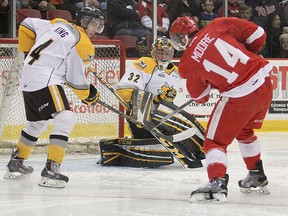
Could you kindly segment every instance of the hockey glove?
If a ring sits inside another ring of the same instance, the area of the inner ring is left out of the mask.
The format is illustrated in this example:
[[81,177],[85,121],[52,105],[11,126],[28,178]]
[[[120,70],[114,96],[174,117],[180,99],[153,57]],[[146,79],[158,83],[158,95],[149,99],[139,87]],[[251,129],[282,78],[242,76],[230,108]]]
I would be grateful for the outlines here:
[[91,84],[90,85],[90,90],[89,95],[86,99],[82,100],[83,103],[87,105],[92,106],[96,105],[96,104],[99,99],[99,94],[96,88]]
[[177,93],[175,89],[173,87],[168,89],[167,89],[160,94],[156,95],[153,100],[153,102],[156,106],[160,101],[164,100],[167,101],[171,103],[173,103],[174,98],[175,98]]

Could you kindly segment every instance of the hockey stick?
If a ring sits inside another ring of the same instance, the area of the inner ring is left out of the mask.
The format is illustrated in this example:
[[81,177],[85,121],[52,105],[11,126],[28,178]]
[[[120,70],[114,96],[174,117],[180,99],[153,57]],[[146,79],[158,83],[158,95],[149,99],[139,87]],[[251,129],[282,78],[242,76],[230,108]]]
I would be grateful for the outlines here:
[[193,99],[191,99],[189,100],[174,110],[159,121],[159,122],[153,129],[157,128],[159,126],[166,121],[176,114],[180,112],[182,110],[188,105],[193,102]]
[[[158,130],[156,128],[154,124],[152,123],[149,124],[144,126],[143,124],[142,127],[150,132],[153,131],[153,133],[159,137],[161,137],[169,142],[178,142],[186,139],[196,134],[197,130],[194,128],[190,128],[180,133],[173,135],[165,135]],[[128,103],[120,96],[116,93],[114,89],[96,72],[92,72],[99,80],[105,87],[107,87],[110,92],[114,95],[115,95],[119,102],[125,106],[130,107]],[[127,115],[123,113],[122,114],[118,113],[118,114],[123,116],[130,120],[130,121],[134,123],[139,125],[139,122],[138,122],[134,119],[130,116]],[[121,112],[120,111],[112,107],[114,110],[111,111]],[[104,106],[106,105],[101,104]],[[181,111],[180,109],[178,112]],[[174,112],[173,116],[175,114]],[[172,117],[171,115],[170,119]],[[103,103],[105,102],[100,102]]]
[[[161,133],[159,133],[157,129],[150,130],[146,125],[143,125],[143,128],[147,130],[166,148],[183,166],[187,168],[189,165],[189,161],[191,162],[195,161],[194,160],[190,158],[185,156],[178,151],[179,150],[175,148],[172,142],[168,141],[168,137],[170,136],[166,136]],[[100,100],[98,100],[98,103],[116,113],[124,117],[135,124],[142,124],[130,116],[109,105],[104,102]],[[191,135],[190,133],[189,138]]]
[[103,85],[115,96],[116,96],[116,97],[121,104],[128,108],[131,106],[123,99],[123,98],[119,96],[111,86],[96,72],[92,72]]
[[153,128],[153,123],[151,123],[148,125],[144,125],[135,119],[128,115],[111,106],[100,100],[96,103],[98,103],[116,113],[121,116],[125,117],[128,120],[137,125],[145,129],[151,133],[155,136],[160,137],[168,141],[169,142],[178,142],[187,139],[192,136],[196,134],[197,130],[194,127],[177,134],[173,135],[165,135],[155,128]]

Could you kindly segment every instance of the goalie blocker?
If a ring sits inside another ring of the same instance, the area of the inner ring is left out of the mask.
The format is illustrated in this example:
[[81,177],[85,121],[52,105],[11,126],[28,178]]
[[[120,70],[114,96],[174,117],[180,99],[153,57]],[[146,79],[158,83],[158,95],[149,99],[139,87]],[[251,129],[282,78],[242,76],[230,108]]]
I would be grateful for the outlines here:
[[[140,167],[148,167],[152,168],[172,164],[173,162],[173,155],[163,146],[166,145],[162,143],[161,139],[127,139],[105,139],[100,141],[101,158],[99,163],[104,166],[117,166]],[[205,158],[203,147],[204,137],[204,130],[200,123],[191,115],[185,111],[181,111],[172,117],[159,126],[158,129],[164,134],[168,135],[180,133],[190,128],[195,128],[197,132],[187,139],[177,142],[173,142],[173,146],[182,154],[185,156],[185,162],[188,168],[203,167],[201,160]],[[156,125],[168,114],[174,110],[177,106],[168,102],[163,101],[154,112],[152,118],[152,122]],[[143,117],[148,115],[139,115]]]

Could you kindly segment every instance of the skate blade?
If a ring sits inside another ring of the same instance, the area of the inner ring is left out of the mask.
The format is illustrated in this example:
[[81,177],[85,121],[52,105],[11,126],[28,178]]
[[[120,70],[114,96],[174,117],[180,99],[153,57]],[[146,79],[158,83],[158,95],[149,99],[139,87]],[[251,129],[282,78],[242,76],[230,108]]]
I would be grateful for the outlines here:
[[63,181],[64,180],[59,180],[51,179],[46,177],[42,177],[42,179],[38,182],[38,186],[52,188],[65,188],[65,186],[67,182]]
[[254,187],[250,188],[240,188],[240,190],[242,193],[249,194],[256,194],[265,195],[269,195],[270,193],[270,192],[266,186],[260,186],[253,188]]
[[220,193],[213,193],[213,198],[210,198],[208,193],[198,193],[191,195],[191,196],[189,201],[193,203],[197,203],[212,202],[226,202],[227,200],[226,196],[224,195],[226,194]]
[[27,179],[31,177],[31,174],[23,174],[19,172],[14,172],[6,171],[5,175],[2,177],[5,179],[16,179],[14,180],[19,179]]

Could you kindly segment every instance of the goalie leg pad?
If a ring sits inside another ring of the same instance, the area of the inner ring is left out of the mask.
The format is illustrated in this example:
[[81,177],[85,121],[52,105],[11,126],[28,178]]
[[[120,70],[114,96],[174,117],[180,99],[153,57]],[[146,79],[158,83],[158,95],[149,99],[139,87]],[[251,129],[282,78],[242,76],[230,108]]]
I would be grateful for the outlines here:
[[153,138],[149,139],[120,139],[106,139],[100,140],[100,145],[101,157],[98,162],[103,166],[116,166],[139,167],[143,167],[154,168],[175,163],[172,154],[162,146],[157,139]]

